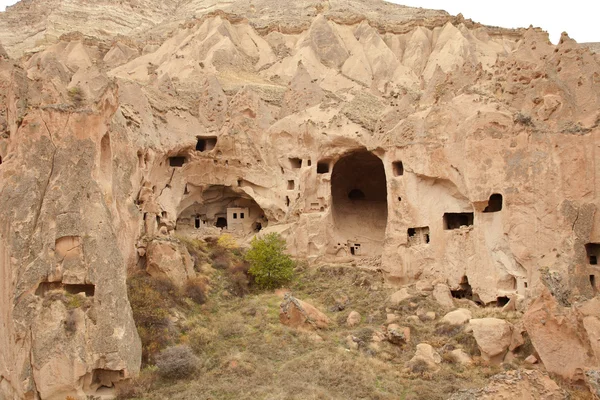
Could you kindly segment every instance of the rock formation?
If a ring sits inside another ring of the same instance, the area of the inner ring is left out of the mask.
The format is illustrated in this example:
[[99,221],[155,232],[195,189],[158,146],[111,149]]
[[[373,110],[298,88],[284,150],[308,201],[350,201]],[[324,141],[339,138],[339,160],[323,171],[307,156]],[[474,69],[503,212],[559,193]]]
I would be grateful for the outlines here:
[[[380,268],[393,286],[424,280],[447,286],[453,297],[469,299],[483,305],[502,305],[511,300],[521,311],[547,287],[563,308],[594,297],[599,287],[600,230],[596,139],[600,131],[600,56],[564,35],[556,47],[539,28],[512,30],[488,27],[443,12],[410,8],[374,0],[280,2],[272,0],[222,2],[205,0],[155,1],[24,0],[0,14],[0,394],[5,397],[54,399],[103,393],[139,370],[140,345],[127,298],[126,273],[140,268],[180,283],[195,275],[180,238],[229,233],[245,242],[258,232],[279,232],[287,239],[289,251],[297,257],[330,262],[353,262]],[[596,336],[597,314],[582,314],[582,325]],[[534,310],[530,325],[538,327]],[[532,335],[534,344],[545,335]],[[540,351],[542,362],[551,359]]]

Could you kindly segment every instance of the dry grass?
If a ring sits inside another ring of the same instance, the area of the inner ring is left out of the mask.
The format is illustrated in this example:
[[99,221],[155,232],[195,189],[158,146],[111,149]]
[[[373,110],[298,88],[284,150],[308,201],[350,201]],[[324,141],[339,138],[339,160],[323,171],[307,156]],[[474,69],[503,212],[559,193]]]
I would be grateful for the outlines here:
[[[188,344],[200,360],[199,370],[194,377],[177,381],[162,380],[156,374],[150,386],[134,394],[140,399],[266,399],[273,400],[302,399],[446,399],[457,390],[484,387],[488,378],[502,371],[500,367],[487,365],[479,356],[479,351],[473,337],[463,329],[441,324],[437,321],[405,320],[423,310],[435,311],[439,317],[445,313],[436,302],[425,296],[417,296],[396,306],[394,311],[386,309],[385,300],[394,290],[384,288],[381,276],[374,272],[360,270],[354,267],[322,266],[313,268],[301,267],[289,287],[295,296],[316,306],[336,322],[329,329],[318,331],[321,340],[315,340],[314,334],[289,329],[279,322],[279,305],[282,299],[272,292],[258,291],[250,286],[244,298],[231,295],[230,269],[216,270],[211,278],[211,290],[204,305],[177,309],[186,315],[178,328],[181,333],[178,344]],[[411,341],[403,346],[398,346],[385,341],[373,342],[374,333],[381,332],[388,312],[394,312],[399,318],[398,324],[411,327]],[[441,354],[443,360],[438,371],[433,372],[419,366],[407,367],[408,361],[413,357],[416,343],[428,342]],[[445,353],[457,347],[474,356],[475,367],[464,367],[454,363]],[[352,328],[346,327],[345,320],[352,309],[362,314],[362,324]],[[497,309],[471,310],[479,316],[500,316]],[[357,349],[349,349],[346,339],[350,334],[359,345]],[[348,301],[340,309],[339,299],[347,297]],[[236,258],[218,249],[219,256]],[[524,351],[521,357],[529,355]]]

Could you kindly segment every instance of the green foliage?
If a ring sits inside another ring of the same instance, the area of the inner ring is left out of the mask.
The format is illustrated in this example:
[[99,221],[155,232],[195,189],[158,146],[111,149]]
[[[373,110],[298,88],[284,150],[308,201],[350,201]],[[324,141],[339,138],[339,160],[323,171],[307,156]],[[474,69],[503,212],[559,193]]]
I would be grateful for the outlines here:
[[253,276],[255,281],[259,287],[267,289],[272,289],[280,286],[285,283],[290,281],[293,275],[294,267],[294,261],[285,252],[286,243],[282,237],[276,233],[271,233],[260,239],[255,237],[252,241],[250,250],[246,254],[246,259],[250,264],[249,274]]
[[82,307],[84,303],[84,298],[78,294],[74,294],[66,293],[66,305],[69,310],[71,310]]

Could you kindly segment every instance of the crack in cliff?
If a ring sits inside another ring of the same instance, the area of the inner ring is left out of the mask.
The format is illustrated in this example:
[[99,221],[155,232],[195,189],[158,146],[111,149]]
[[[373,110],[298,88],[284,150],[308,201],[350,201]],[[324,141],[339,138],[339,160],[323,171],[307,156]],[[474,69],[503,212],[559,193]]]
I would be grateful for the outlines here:
[[[51,167],[43,189],[41,195],[41,200],[35,214],[32,235],[35,233],[44,203],[45,203],[46,194],[52,178],[55,168],[56,154],[58,150],[53,138],[52,133],[49,128],[47,122],[41,115],[40,118],[44,124],[48,133],[51,143],[53,147]],[[71,114],[68,114],[67,119],[63,128],[63,132],[68,125],[70,118]]]
[[33,329],[30,325],[30,344],[29,355],[29,359],[31,370],[31,380],[33,387],[32,389],[34,390],[38,397],[36,398],[42,399],[42,397],[38,389],[37,383],[36,383],[35,379],[35,375],[33,371],[34,369],[33,343]]
[[574,221],[572,225],[572,230],[574,233],[575,229],[575,226],[579,218],[579,215],[580,211],[581,210],[577,209],[577,213]]
[[172,171],[171,178],[170,176],[169,180],[166,185],[162,188],[160,193],[158,197],[159,198],[161,197],[164,190],[168,187],[170,187],[170,185],[174,176],[175,170],[174,168]]

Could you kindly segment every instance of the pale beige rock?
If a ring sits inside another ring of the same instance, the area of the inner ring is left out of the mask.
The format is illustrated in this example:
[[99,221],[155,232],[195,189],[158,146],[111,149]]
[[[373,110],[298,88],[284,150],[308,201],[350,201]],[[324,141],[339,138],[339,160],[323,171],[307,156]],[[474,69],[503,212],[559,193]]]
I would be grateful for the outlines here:
[[[419,296],[429,293],[429,283],[445,283],[469,307],[510,297],[509,309],[521,311],[541,296],[544,281],[562,306],[533,304],[525,326],[547,369],[568,378],[581,379],[582,371],[599,364],[599,317],[585,300],[595,297],[600,279],[592,262],[600,239],[599,195],[590,189],[597,179],[595,156],[600,100],[598,56],[564,35],[556,47],[540,29],[509,30],[487,27],[444,12],[411,8],[374,0],[314,3],[269,1],[137,1],[28,0],[0,15],[0,76],[0,292],[0,398],[55,398],[97,396],[95,383],[131,377],[139,371],[141,348],[127,300],[126,273],[147,268],[162,276],[177,270],[176,280],[183,283],[188,261],[167,257],[168,270],[158,264],[146,243],[231,234],[244,247],[256,233],[279,232],[287,241],[289,253],[300,259],[380,270],[386,282],[358,277],[355,285],[375,290],[385,285],[412,287]],[[59,323],[71,315],[45,297],[46,292],[75,289],[67,285],[84,285],[90,312],[75,315],[76,334],[65,336]],[[449,311],[453,303],[446,288],[437,297]]]
[[391,324],[396,322],[399,321],[400,317],[395,314],[391,314],[390,313],[386,314],[386,322],[387,324]]
[[193,278],[195,274],[193,267],[193,262],[187,250],[177,242],[156,239],[148,245],[146,254],[147,262],[146,270],[152,276],[158,278],[165,278],[170,280],[178,286],[183,286],[187,280]]
[[473,362],[471,358],[464,350],[460,349],[457,349],[453,350],[449,353],[451,358],[455,363],[460,364],[466,366],[470,366]]
[[279,318],[281,323],[287,326],[298,329],[305,330],[324,329],[331,325],[331,321],[326,315],[310,304],[296,298],[288,293],[285,296],[283,301],[280,306]]
[[348,316],[346,321],[346,325],[349,327],[353,327],[359,325],[361,321],[361,315],[357,312],[356,311],[352,311]]
[[398,345],[402,345],[410,343],[411,335],[409,327],[403,327],[396,324],[389,324],[386,329],[386,337],[389,342]]
[[402,302],[413,297],[413,296],[409,293],[407,288],[402,288],[391,295],[388,300],[388,304],[396,306],[400,304]]
[[484,359],[496,363],[502,362],[510,346],[513,332],[512,325],[507,321],[495,318],[484,318],[482,319],[471,319],[469,323],[473,330],[473,335]]
[[523,318],[524,325],[541,362],[549,372],[555,373],[567,379],[576,380],[584,379],[583,372],[588,368],[592,368],[597,365],[598,359],[594,352],[592,346],[598,346],[598,343],[591,343],[581,317],[586,318],[599,313],[597,306],[599,302],[595,299],[580,307],[580,312],[576,313],[573,309],[559,305],[557,301],[546,289],[542,294],[529,308]]
[[450,290],[447,285],[443,284],[437,284],[434,288],[432,295],[437,302],[444,308],[453,308],[454,304],[452,296]]
[[525,358],[524,362],[532,365],[537,363],[538,361],[538,359],[533,355],[531,355],[526,358]]
[[418,281],[415,285],[415,289],[420,292],[432,292],[434,289],[434,287],[430,282],[426,281]]
[[416,346],[416,351],[414,357],[408,362],[409,366],[412,366],[419,362],[424,362],[428,369],[433,370],[437,370],[442,359],[440,355],[434,349],[431,345],[425,343],[421,343]]
[[473,317],[470,311],[466,309],[461,308],[447,313],[441,320],[441,322],[447,323],[451,325],[462,325],[467,323]]

